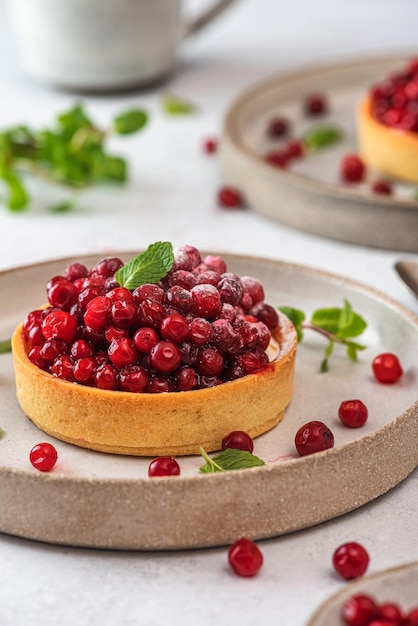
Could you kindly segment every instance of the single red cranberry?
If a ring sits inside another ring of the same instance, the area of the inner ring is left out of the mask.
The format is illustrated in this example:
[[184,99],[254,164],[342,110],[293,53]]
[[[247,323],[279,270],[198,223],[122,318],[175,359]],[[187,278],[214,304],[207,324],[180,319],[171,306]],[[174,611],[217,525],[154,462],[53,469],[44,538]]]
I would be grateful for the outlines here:
[[204,318],[196,317],[189,324],[188,328],[187,339],[192,343],[197,346],[202,346],[210,341],[212,337],[212,327],[210,322]]
[[120,385],[123,390],[135,393],[141,393],[145,391],[148,385],[149,379],[148,372],[142,367],[138,365],[131,365],[131,366],[124,368],[120,371],[119,377]]
[[74,365],[73,371],[74,379],[78,382],[84,384],[88,384],[92,382],[95,374],[95,369],[98,364],[94,358],[90,357],[85,357],[76,361]]
[[262,322],[257,322],[258,336],[258,341],[257,346],[264,351],[267,350],[271,340],[271,335],[270,331],[266,325]]
[[375,357],[372,363],[372,367],[374,375],[377,381],[384,384],[394,384],[400,379],[403,374],[403,370],[398,357],[392,353],[382,353]]
[[259,348],[255,348],[250,352],[244,352],[239,354],[235,357],[238,364],[245,374],[249,374],[255,372],[265,366],[268,362],[268,358],[265,352]]
[[131,291],[125,287],[118,287],[113,288],[106,292],[106,297],[113,303],[119,300],[129,301],[133,301],[133,295]]
[[328,113],[329,105],[327,99],[325,95],[321,93],[311,93],[306,96],[304,102],[304,111],[307,115],[316,116],[320,116]]
[[386,620],[389,622],[393,622],[398,625],[400,624],[403,618],[402,612],[400,608],[397,604],[393,603],[381,603],[378,608],[378,618],[382,620]]
[[150,359],[152,367],[159,372],[167,373],[172,372],[180,366],[182,359],[182,353],[177,345],[170,341],[160,341],[150,350]]
[[341,170],[340,174],[343,181],[349,183],[357,183],[362,182],[364,178],[366,173],[366,168],[363,161],[358,155],[354,154],[348,154],[343,157],[341,164]]
[[93,330],[98,331],[104,330],[110,321],[110,313],[111,301],[105,296],[98,296],[87,302],[86,311],[84,315],[84,324]]
[[392,195],[393,191],[393,189],[391,183],[387,181],[383,180],[378,180],[372,183],[372,192],[376,194],[383,195]]
[[138,356],[138,351],[133,341],[129,338],[122,337],[122,338],[113,340],[108,349],[108,354],[110,359],[115,366],[121,368],[134,364]]
[[281,169],[285,169],[288,164],[288,156],[285,150],[272,150],[267,153],[264,158],[267,163],[273,166]]
[[256,544],[252,541],[244,537],[242,537],[229,548],[228,555],[228,561],[230,566],[237,575],[244,577],[251,577],[256,575],[262,566],[263,562],[263,557],[262,553]]
[[188,334],[189,329],[189,325],[185,318],[181,314],[173,313],[164,318],[161,323],[160,329],[160,333],[162,338],[177,343],[182,343],[186,338]]
[[198,348],[195,344],[194,346],[190,341],[186,341],[179,345],[179,347],[182,357],[182,364],[192,366],[196,361],[197,356],[198,352]]
[[344,604],[342,608],[342,616],[346,625],[349,626],[368,626],[369,622],[377,616],[377,612],[378,610],[377,605],[371,597],[367,595],[356,595],[350,597]]
[[51,374],[56,377],[70,382],[74,382],[74,377],[73,372],[74,362],[72,358],[68,355],[64,355],[56,358],[51,368]]
[[166,393],[174,391],[174,385],[171,379],[166,376],[162,374],[154,374],[150,377],[147,389],[147,393]]
[[112,364],[103,363],[97,367],[94,376],[94,382],[96,387],[100,389],[107,390],[117,390],[119,382],[118,379],[118,374],[116,369]]
[[218,348],[224,352],[230,354],[236,354],[243,346],[243,341],[239,334],[235,330],[231,323],[226,319],[221,318],[214,321],[211,326],[212,328],[212,343]]
[[111,326],[107,326],[104,332],[104,335],[107,342],[111,343],[113,339],[119,339],[123,337],[129,337],[129,329],[125,328],[121,328],[116,326],[110,325]]
[[135,302],[138,304],[146,300],[149,300],[163,304],[164,302],[165,291],[159,285],[146,283],[148,284],[141,285],[134,290],[132,295]]
[[195,315],[205,317],[210,317],[215,315],[219,310],[221,306],[221,298],[218,289],[212,285],[196,285],[191,291],[193,306],[192,310]]
[[222,443],[222,450],[230,448],[243,450],[252,453],[254,448],[254,444],[252,439],[246,432],[242,431],[233,431],[223,438]]
[[88,286],[83,288],[80,292],[78,298],[78,302],[82,309],[86,309],[88,303],[96,297],[104,295],[104,288],[99,286]]
[[224,366],[224,360],[222,354],[218,349],[210,347],[203,347],[199,349],[196,361],[195,367],[198,373],[204,376],[217,376],[221,374]]
[[356,399],[354,400],[347,400],[342,402],[338,411],[338,415],[342,423],[347,427],[356,428],[363,426],[368,418],[368,410],[366,405],[360,400]]
[[208,269],[204,272],[200,273],[197,277],[196,283],[194,284],[212,284],[213,286],[217,286],[220,280],[220,274],[217,272]]
[[198,283],[196,275],[192,272],[188,270],[177,270],[170,273],[167,277],[170,287],[175,286],[179,286],[185,289],[190,290]]
[[356,542],[349,542],[338,547],[333,554],[333,564],[336,571],[341,577],[347,580],[353,579],[362,576],[366,571],[368,567],[370,558],[368,553],[362,545]]
[[50,312],[43,321],[42,327],[42,331],[46,339],[60,339],[68,343],[72,342],[76,338],[77,328],[78,325],[76,319],[66,311],[56,310]]
[[218,376],[205,376],[201,375],[203,376],[199,376],[199,388],[201,389],[206,388],[210,388],[218,385],[223,384],[223,380]]
[[43,326],[41,325],[37,325],[32,327],[29,331],[27,335],[27,339],[28,339],[31,346],[42,346],[45,341],[45,337],[43,331]]
[[177,391],[188,391],[197,387],[198,385],[198,377],[195,371],[192,367],[188,366],[182,366],[177,372],[175,376],[175,386]]
[[66,280],[56,282],[49,290],[47,294],[49,303],[53,306],[67,311],[78,301],[78,291],[76,287],[73,283]]
[[241,208],[243,205],[243,199],[241,193],[236,189],[231,187],[223,186],[218,192],[218,203],[221,207],[228,208]]
[[262,283],[258,279],[248,276],[242,276],[241,281],[244,291],[250,295],[253,305],[263,301],[265,297],[264,289]]
[[176,476],[180,475],[180,467],[178,463],[175,458],[171,457],[158,457],[152,460],[148,468],[148,476],[151,477],[172,476]]
[[65,269],[64,276],[68,281],[73,282],[76,280],[81,279],[87,277],[88,273],[86,266],[80,263],[72,263]]
[[202,146],[203,150],[206,154],[212,154],[216,152],[218,148],[218,143],[216,139],[214,138],[206,138],[203,142]]
[[55,465],[57,461],[58,457],[57,451],[53,445],[47,442],[43,442],[35,445],[30,451],[29,458],[32,465],[37,469],[41,471],[46,472],[50,471]]
[[329,449],[334,446],[334,436],[330,429],[323,423],[319,421],[311,421],[299,428],[295,437],[295,446],[297,451],[300,456],[303,456]]
[[35,326],[41,326],[43,319],[41,310],[34,310],[27,314],[23,323],[22,327],[24,336],[28,338],[29,331]]
[[78,339],[71,345],[70,352],[71,356],[76,360],[86,357],[90,357],[94,355],[94,350],[91,344],[87,341],[83,339]]
[[32,348],[28,353],[28,359],[35,365],[41,369],[45,370],[48,369],[49,365],[43,358],[41,355],[41,347],[42,346],[38,345]]
[[402,623],[402,626],[418,626],[418,607],[416,607],[411,609],[408,613],[405,618],[404,623]]
[[64,276],[60,275],[56,275],[49,280],[46,286],[46,288],[47,294],[50,289],[51,289],[53,285],[66,279]]
[[171,271],[174,272],[180,270],[193,271],[196,267],[200,265],[202,261],[200,252],[196,247],[188,245],[182,245],[174,248],[173,252],[174,256],[174,260],[173,265]]
[[258,322],[252,322],[242,319],[243,320],[238,320],[234,326],[234,330],[240,337],[242,341],[242,346],[246,349],[250,349],[256,346],[259,340]]
[[123,328],[130,328],[134,325],[137,320],[137,309],[136,305],[133,300],[121,299],[117,299],[113,304],[110,312],[112,321],[115,326]]
[[157,344],[159,340],[159,336],[156,330],[150,327],[141,327],[134,333],[133,340],[135,345],[139,351],[146,354],[150,352],[153,347]]
[[282,116],[275,116],[268,122],[267,129],[267,135],[272,138],[277,138],[286,136],[289,132],[290,128],[290,124],[289,120]]
[[270,305],[264,302],[259,302],[250,308],[249,314],[255,317],[259,321],[263,322],[270,330],[277,327],[278,323],[278,315],[276,310]]
[[138,305],[138,319],[141,325],[150,326],[156,328],[158,328],[163,320],[167,313],[165,307],[159,302],[146,299]]
[[303,157],[305,153],[305,147],[303,142],[299,140],[291,140],[286,146],[285,151],[288,159],[298,159]]
[[189,290],[182,287],[178,285],[174,285],[168,289],[165,293],[165,303],[174,307],[184,313],[191,311],[193,305],[192,298]]
[[105,278],[109,277],[113,277],[117,270],[121,268],[125,264],[119,258],[115,257],[109,257],[102,260],[94,266],[90,272],[90,276],[101,276]]
[[63,354],[67,354],[69,350],[68,344],[61,340],[57,339],[51,339],[45,341],[40,350],[40,355],[44,360],[48,362],[52,362],[59,356]]
[[222,303],[227,303],[233,306],[237,305],[240,300],[242,296],[243,290],[242,284],[239,278],[237,280],[233,278],[227,277],[222,277],[217,286],[220,298]]
[[204,263],[211,269],[216,272],[220,274],[226,272],[227,268],[225,261],[221,257],[217,255],[207,255],[204,259]]

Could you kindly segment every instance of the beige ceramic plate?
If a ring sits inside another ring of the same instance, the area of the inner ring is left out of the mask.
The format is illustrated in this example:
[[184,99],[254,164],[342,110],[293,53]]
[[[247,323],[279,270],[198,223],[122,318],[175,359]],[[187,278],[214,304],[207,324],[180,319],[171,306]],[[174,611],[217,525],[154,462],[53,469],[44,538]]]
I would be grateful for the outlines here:
[[[418,202],[413,200],[414,188],[406,185],[395,184],[395,193],[391,198],[370,194],[370,182],[377,178],[377,174],[370,171],[367,184],[343,188],[339,180],[339,163],[344,153],[357,151],[355,123],[357,105],[367,92],[368,88],[392,71],[402,67],[406,60],[405,56],[352,61],[320,67],[276,77],[254,87],[237,98],[226,114],[221,145],[221,164],[225,181],[241,189],[251,207],[284,224],[319,235],[369,246],[418,252]],[[301,160],[288,170],[280,170],[265,163],[262,157],[270,149],[281,144],[266,138],[267,122],[276,114],[282,114],[293,122],[294,135],[299,136],[309,128],[323,124],[336,124],[344,130],[344,138],[341,143]],[[325,118],[307,119],[301,112],[301,104],[305,95],[318,90],[328,95],[331,111]]]
[[[4,432],[0,444],[0,531],[29,538],[70,545],[127,549],[167,549],[227,544],[244,535],[254,538],[270,537],[310,526],[350,511],[386,492],[406,477],[418,464],[418,415],[417,388],[418,318],[400,305],[357,283],[301,266],[248,257],[225,255],[230,271],[259,277],[265,285],[268,301],[275,305],[293,305],[309,312],[320,306],[340,306],[345,297],[368,319],[369,326],[363,340],[368,346],[357,364],[350,361],[336,348],[328,375],[317,372],[324,348],[323,340],[308,334],[298,350],[294,396],[281,425],[255,440],[255,453],[268,463],[263,467],[203,476],[198,469],[203,461],[198,457],[180,458],[181,477],[151,479],[147,477],[148,459],[117,456],[85,450],[53,439],[37,429],[22,413],[16,401],[11,355],[0,356],[1,426]],[[60,260],[0,273],[0,293],[4,294],[0,324],[0,338],[7,337],[28,311],[44,302],[46,281],[51,277],[62,272],[69,260]],[[336,445],[334,449],[304,458],[297,457],[293,444],[295,432],[303,423],[314,419],[325,421],[334,432]],[[393,386],[379,385],[372,377],[370,365],[373,357],[381,351],[396,351],[406,369],[402,381]],[[341,400],[353,398],[353,393],[369,406],[370,419],[361,430],[344,428],[338,421],[337,412]],[[27,457],[33,445],[45,440],[52,441],[58,450],[59,460],[53,471],[46,474],[33,469]],[[79,259],[91,267],[98,258]]]
[[339,592],[335,594],[321,606],[308,623],[307,626],[345,626],[345,622],[341,618],[341,608],[346,600],[354,594],[367,594],[373,597],[378,603],[393,602],[399,605],[403,611],[407,612],[418,605],[418,561],[401,566],[382,571],[372,575],[364,577],[347,585]]

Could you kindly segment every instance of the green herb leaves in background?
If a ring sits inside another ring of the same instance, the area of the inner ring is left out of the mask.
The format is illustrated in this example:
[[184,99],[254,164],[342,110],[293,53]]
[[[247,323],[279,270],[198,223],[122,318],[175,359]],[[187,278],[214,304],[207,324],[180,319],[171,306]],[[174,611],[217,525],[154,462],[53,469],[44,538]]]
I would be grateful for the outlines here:
[[307,131],[302,138],[303,143],[309,152],[315,152],[331,146],[339,142],[343,137],[343,133],[341,129],[336,126],[330,125],[318,126]]
[[205,460],[205,464],[199,468],[202,473],[214,473],[247,468],[265,465],[263,460],[249,452],[237,449],[228,448],[217,454],[211,458],[201,446],[198,450]]
[[332,354],[335,344],[343,344],[346,348],[346,352],[349,359],[353,360],[357,360],[357,351],[365,349],[365,346],[352,341],[352,338],[361,335],[368,325],[363,318],[353,310],[352,306],[345,298],[343,308],[337,308],[335,307],[318,309],[314,311],[309,322],[305,321],[306,317],[303,311],[288,306],[278,307],[280,311],[286,315],[294,325],[298,336],[298,341],[302,341],[304,336],[304,330],[309,329],[317,332],[324,336],[328,341],[323,359],[320,366],[320,372],[326,372],[329,368],[329,360]]
[[[132,134],[143,129],[148,119],[147,113],[140,109],[131,109],[117,115],[110,126],[110,130],[100,129],[89,117],[80,103],[75,106],[57,116],[51,128],[33,130],[25,126],[17,126],[0,132],[0,178],[6,190],[6,205],[12,211],[25,210],[30,203],[30,197],[26,187],[25,175],[29,174],[54,184],[59,184],[73,191],[104,183],[124,183],[128,176],[127,164],[124,158],[117,155],[109,154],[106,148],[106,141],[111,134],[123,135]],[[72,209],[74,197],[52,208],[56,213]]]
[[7,339],[7,340],[0,341],[0,354],[3,354],[11,352],[11,339]]
[[170,93],[166,93],[162,98],[161,104],[164,112],[168,115],[174,116],[194,114],[197,110],[197,105],[190,101],[181,98],[175,95]]
[[143,284],[152,283],[156,283],[168,273],[173,265],[174,257],[172,244],[169,242],[157,242],[148,246],[147,250],[137,256],[119,269],[115,274],[116,281],[122,286],[132,290]]

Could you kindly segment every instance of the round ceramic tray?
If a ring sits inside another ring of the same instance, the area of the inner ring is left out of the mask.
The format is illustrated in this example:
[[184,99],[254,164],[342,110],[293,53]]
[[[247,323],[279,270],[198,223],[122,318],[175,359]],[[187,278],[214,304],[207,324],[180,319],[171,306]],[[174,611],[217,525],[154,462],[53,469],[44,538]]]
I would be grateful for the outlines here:
[[307,624],[307,626],[346,626],[341,616],[341,609],[345,601],[355,594],[367,594],[374,598],[377,603],[390,602],[398,604],[405,613],[418,605],[417,591],[418,587],[418,562],[414,562],[382,571],[359,579],[345,586],[342,590],[335,594],[322,605]]
[[[370,323],[362,339],[368,347],[356,363],[349,361],[342,350],[335,349],[328,374],[318,373],[324,347],[324,339],[308,334],[298,350],[294,396],[283,420],[276,428],[256,439],[254,452],[267,462],[261,467],[209,475],[198,472],[203,460],[198,456],[180,457],[181,476],[149,479],[146,472],[151,459],[119,456],[85,450],[48,437],[27,419],[17,404],[11,355],[0,355],[1,437],[0,448],[0,531],[29,538],[68,545],[128,549],[171,549],[229,544],[242,535],[254,538],[270,537],[314,525],[352,510],[388,491],[411,473],[418,464],[418,417],[417,388],[418,318],[400,305],[360,284],[301,266],[257,258],[224,255],[230,271],[258,277],[265,284],[267,301],[275,305],[293,305],[309,313],[317,307],[341,305],[345,297]],[[8,296],[3,299],[0,323],[0,338],[7,337],[28,312],[44,302],[46,281],[66,268],[68,258],[0,273],[0,292]],[[336,444],[333,449],[303,458],[297,457],[293,444],[295,432],[303,423],[315,419],[325,421],[334,432]],[[374,356],[381,351],[395,351],[403,362],[405,373],[399,384],[381,386],[373,379],[370,364]],[[362,429],[347,429],[340,424],[337,415],[339,403],[354,396],[362,399],[369,407],[369,420]],[[45,440],[52,441],[58,450],[58,463],[50,473],[41,473],[30,466],[28,455],[33,445]],[[99,258],[87,257],[78,260],[92,266]],[[127,261],[132,255],[120,255]]]
[[[393,196],[379,196],[370,192],[370,183],[378,177],[377,173],[369,172],[367,183],[343,187],[339,179],[339,164],[344,154],[357,151],[356,132],[356,109],[370,87],[406,62],[406,57],[391,57],[351,61],[314,68],[275,77],[252,88],[237,98],[228,110],[225,118],[220,152],[221,166],[225,182],[238,188],[242,191],[250,207],[284,224],[318,235],[368,246],[418,252],[418,201],[414,201],[414,187],[395,183]],[[292,121],[293,136],[300,136],[310,128],[325,124],[335,124],[343,130],[343,138],[340,143],[295,162],[289,169],[281,170],[266,163],[263,156],[274,147],[280,147],[280,142],[269,140],[266,134],[268,121],[278,113]],[[307,94],[319,91],[325,93],[330,102],[330,113],[323,117],[308,119],[302,112],[302,100]]]

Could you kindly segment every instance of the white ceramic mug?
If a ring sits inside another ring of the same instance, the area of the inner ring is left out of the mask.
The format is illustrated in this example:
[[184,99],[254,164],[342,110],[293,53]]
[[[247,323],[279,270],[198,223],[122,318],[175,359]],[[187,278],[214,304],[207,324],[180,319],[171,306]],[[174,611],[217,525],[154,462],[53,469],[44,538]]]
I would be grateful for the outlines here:
[[166,75],[174,64],[178,46],[184,37],[198,31],[231,4],[235,0],[217,0],[193,21],[188,21],[183,17],[182,0],[8,0],[8,7],[23,65],[27,72],[36,78],[69,88],[88,90],[112,90],[132,87],[150,82]]

